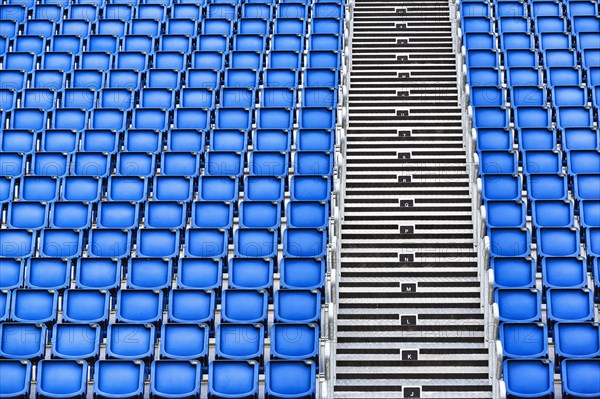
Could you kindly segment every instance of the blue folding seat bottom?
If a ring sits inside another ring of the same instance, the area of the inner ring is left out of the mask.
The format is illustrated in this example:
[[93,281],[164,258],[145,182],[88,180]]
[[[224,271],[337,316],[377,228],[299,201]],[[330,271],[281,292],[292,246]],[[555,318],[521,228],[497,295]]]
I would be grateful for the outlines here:
[[180,258],[178,263],[177,284],[177,288],[200,289],[213,289],[218,293],[220,292],[223,269],[223,264],[221,259]]
[[192,195],[193,180],[183,176],[155,176],[153,182],[153,196],[156,200],[163,201],[178,201],[187,202],[191,200],[193,193]]
[[280,205],[277,203],[262,201],[258,202],[250,201],[244,201],[239,204],[239,225],[243,228],[275,228],[280,226],[280,218],[281,212]]
[[162,320],[163,298],[163,292],[161,291],[120,289],[117,293],[117,311],[116,315],[117,321],[127,323],[158,323]]
[[[21,398],[29,397],[31,379],[32,369],[31,363],[27,361],[13,360],[8,360],[4,361],[0,361],[0,375],[4,376],[0,382],[0,393],[8,397]],[[3,11],[1,8],[0,12]]]
[[274,323],[271,327],[270,333],[271,341],[271,356],[276,359],[301,360],[315,358],[318,354],[319,327],[315,324],[302,324]]
[[236,201],[238,197],[238,179],[230,176],[200,176],[198,184],[198,197],[201,200],[216,201]]
[[70,261],[56,258],[29,258],[27,261],[27,268],[26,285],[28,288],[51,289],[63,290],[69,286],[71,275],[71,266]]
[[34,324],[16,323],[4,323],[0,325],[0,357],[7,359],[26,359],[32,361],[36,361],[44,357],[47,332],[47,327],[42,324],[38,325]]
[[500,314],[499,316],[501,321],[510,322],[538,322],[541,318],[541,294],[538,290],[532,289],[497,289],[494,295],[495,301],[499,306]]
[[151,397],[156,398],[194,398],[199,396],[201,388],[202,369],[200,364],[183,361],[164,361],[154,361],[151,366],[150,391]]
[[227,254],[228,232],[217,229],[209,229],[191,228],[185,230],[185,257],[191,257],[214,258],[225,258]]
[[167,323],[162,325],[161,329],[160,350],[159,348],[161,358],[180,360],[201,360],[205,365],[209,347],[209,327],[204,324]]
[[259,366],[257,362],[239,361],[212,361],[209,366],[209,378],[208,383],[209,397],[214,398],[223,397],[258,398],[258,380]]
[[266,364],[265,369],[266,398],[273,399],[313,397],[316,389],[316,367],[315,363],[299,361],[272,360]]
[[563,397],[568,398],[596,397],[600,396],[600,366],[600,361],[597,359],[566,359],[561,363],[563,390]]
[[572,288],[583,287],[587,285],[587,266],[583,260],[573,257],[546,257],[542,259],[542,276],[544,286],[551,288]]
[[592,321],[594,316],[593,303],[593,292],[587,288],[579,289],[564,289],[552,288],[547,290],[547,314],[549,322],[564,321]]
[[127,265],[127,287],[135,289],[150,289],[157,290],[170,288],[171,285],[173,269],[171,260],[167,259],[153,258],[129,258]]
[[37,367],[37,378],[36,391],[37,397],[41,399],[61,397],[68,398],[84,397],[87,393],[87,383],[88,367],[87,363],[73,360],[42,360]]
[[329,178],[320,176],[292,176],[290,180],[290,196],[293,201],[299,200],[302,201],[329,201],[331,193],[331,182]]
[[499,327],[499,338],[502,343],[503,355],[508,358],[519,359],[535,358],[546,357],[548,349],[548,329],[546,325],[539,323],[502,323]]
[[184,228],[187,217],[187,208],[185,205],[175,202],[162,202],[147,202],[145,210],[145,227],[160,228]]
[[155,329],[153,325],[131,324],[126,324],[118,323],[116,324],[110,324],[107,329],[106,354],[108,359],[116,358],[116,359],[139,360],[149,361],[153,359],[154,355]]
[[283,290],[281,289],[276,291],[274,295],[275,313],[275,318],[276,322],[289,323],[307,323],[316,322],[320,319],[321,297],[320,291],[316,290],[312,291],[304,290],[293,290],[289,289]]
[[256,360],[261,361],[263,357],[264,345],[264,327],[261,323],[256,325],[250,324],[232,324],[225,323],[217,325],[215,333],[216,343],[216,359],[244,360]]
[[215,315],[215,292],[196,289],[174,289],[169,292],[168,307],[168,316],[170,322],[187,323],[206,323],[212,325]]
[[145,229],[138,229],[136,242],[137,244],[137,256],[146,257],[154,257],[171,258],[177,256],[179,252],[180,238],[179,234],[169,229],[157,229],[143,228]]
[[235,256],[241,257],[264,258],[273,258],[277,256],[277,233],[274,231],[266,229],[250,229],[238,228],[235,233],[235,237],[234,241],[235,245]]
[[96,323],[104,325],[108,322],[110,305],[110,297],[109,293],[105,291],[76,289],[70,289],[65,291],[63,298],[63,320],[67,322],[78,323]]
[[271,290],[273,286],[273,277],[274,269],[273,260],[269,259],[255,258],[232,258],[229,263],[229,288],[240,289],[252,289],[259,290],[266,289]]
[[567,177],[562,175],[555,175],[551,174],[549,175],[529,175],[527,178],[527,192],[530,199],[539,200],[563,200],[567,198]]
[[503,364],[503,373],[508,395],[515,397],[531,397],[548,399],[554,396],[554,380],[553,363],[547,360],[538,360],[512,359],[510,360],[505,360]]
[[23,283],[24,269],[25,271],[24,262],[16,259],[3,259],[0,263],[0,289],[9,290],[21,287]]
[[53,358],[76,360],[85,359],[92,362],[97,359],[100,353],[100,343],[103,337],[100,326],[96,325],[69,323],[60,323],[54,325],[52,332],[51,349],[51,353]]
[[493,256],[508,256],[513,257],[528,256],[530,252],[531,238],[530,230],[517,228],[490,228],[488,232],[491,246],[490,253]]
[[12,291],[12,303],[10,307],[11,314],[10,315],[11,320],[18,322],[26,322],[45,323],[50,324],[56,322],[58,303],[58,292],[54,291],[49,291],[38,289],[19,290]]
[[535,275],[536,269],[535,264],[532,259],[520,257],[513,258],[509,257],[495,257],[490,260],[490,268],[494,270],[495,280],[495,286],[498,288],[529,288],[535,286]]
[[597,357],[600,353],[600,326],[596,323],[571,323],[559,322],[554,327],[554,333],[553,337],[557,354],[559,359],[570,358],[586,358]]
[[222,322],[233,323],[266,323],[267,317],[268,295],[266,291],[230,289],[225,289],[222,295]]
[[580,233],[578,229],[562,228],[548,228],[542,227],[537,230],[537,252],[539,256],[567,256],[565,257],[578,256],[580,253]]
[[107,399],[116,397],[143,398],[144,386],[144,363],[125,360],[101,360],[96,363],[94,370],[94,396],[99,399]]

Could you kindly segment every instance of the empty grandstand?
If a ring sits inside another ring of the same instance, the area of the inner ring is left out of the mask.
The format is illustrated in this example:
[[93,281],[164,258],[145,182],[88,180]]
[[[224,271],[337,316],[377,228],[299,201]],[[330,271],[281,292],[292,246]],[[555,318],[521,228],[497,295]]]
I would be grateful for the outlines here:
[[385,398],[600,398],[600,10],[598,0],[113,0],[1,0],[0,13],[0,398],[265,398],[270,399]]

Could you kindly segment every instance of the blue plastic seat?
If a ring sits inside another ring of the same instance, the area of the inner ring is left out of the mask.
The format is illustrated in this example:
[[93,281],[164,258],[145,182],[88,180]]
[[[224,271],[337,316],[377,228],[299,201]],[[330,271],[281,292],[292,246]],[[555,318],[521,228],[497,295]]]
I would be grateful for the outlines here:
[[577,53],[572,49],[551,49],[543,51],[544,60],[544,64],[545,68],[560,67],[575,67],[577,64]]
[[172,261],[167,259],[153,258],[129,258],[127,265],[127,287],[134,289],[147,289],[158,290],[170,288],[173,276],[173,270]]
[[78,288],[104,290],[109,290],[114,291],[120,286],[121,276],[120,262],[116,259],[102,258],[78,258],[75,269],[75,283]]
[[600,246],[598,243],[600,239],[600,228],[588,228],[586,234],[586,248],[589,256],[593,258],[600,256]]
[[264,345],[264,326],[261,324],[256,325],[250,324],[227,324],[223,323],[218,325],[215,332],[216,344],[216,359],[243,360],[256,360],[261,361],[263,357]]
[[294,108],[296,104],[296,92],[294,89],[286,88],[268,87],[270,88],[263,88],[260,94],[260,103],[261,107],[286,108]]
[[216,360],[210,363],[209,368],[208,392],[209,398],[219,398],[223,397],[238,398],[258,398],[258,380],[259,366],[257,362]]
[[36,235],[34,231],[18,229],[4,230],[0,236],[0,258],[26,258],[32,256],[35,250],[35,243]]
[[529,230],[516,228],[490,228],[488,232],[488,236],[490,240],[490,254],[493,256],[506,256],[513,257],[528,256],[530,252],[531,238],[531,234]]
[[152,88],[166,88],[176,90],[180,88],[181,82],[181,75],[179,71],[171,69],[158,69],[150,69],[147,73],[147,87]]
[[271,290],[273,285],[273,275],[274,271],[273,260],[269,259],[249,258],[234,258],[230,260],[229,271],[229,288],[238,289]]
[[567,66],[566,67],[560,66],[548,68],[547,73],[548,78],[547,80],[548,86],[563,86],[567,85],[574,86],[580,86],[583,81],[581,71],[581,69],[579,68]]
[[196,289],[174,289],[169,292],[168,307],[168,317],[170,322],[185,323],[205,323],[212,325],[214,321],[215,313],[215,292]]
[[13,67],[17,67],[17,70],[8,70],[8,65],[4,64],[4,69],[0,71],[0,87],[3,88],[12,89],[18,91],[25,89],[26,78],[25,80],[26,71],[19,69],[20,65],[16,64],[13,64]]
[[333,129],[336,121],[336,114],[332,108],[314,107],[303,107],[300,109],[299,120],[299,128],[318,129]]
[[588,102],[588,97],[587,92],[584,88],[576,86],[554,86],[552,90],[552,102],[553,106],[557,107],[564,106],[586,106]]
[[524,151],[522,156],[523,170],[525,175],[538,174],[557,174],[562,172],[562,152],[558,151],[536,151]]
[[47,222],[47,207],[44,203],[34,202],[12,202],[8,204],[6,212],[6,223],[9,228],[24,229],[33,229],[37,230],[46,226]]
[[144,324],[148,323],[157,324],[162,321],[163,295],[163,291],[141,290],[122,289],[117,292],[116,318],[118,322],[129,323],[140,323]]
[[[305,20],[300,18],[285,18],[279,17],[275,19],[273,33],[276,34],[288,34],[304,35],[307,29]],[[313,21],[314,27],[318,26],[318,30],[313,27],[313,32],[318,33],[335,33],[333,32],[328,32],[326,27],[322,24],[317,24]],[[328,22],[329,20],[338,21],[334,19],[327,20],[323,19],[324,20],[314,20],[319,21]]]
[[534,260],[522,257],[495,257],[490,260],[490,268],[494,270],[495,284],[495,288],[531,288],[535,287],[535,278],[536,268]]
[[530,199],[537,200],[562,200],[567,198],[567,177],[562,175],[551,175],[529,175],[527,178],[527,192]]
[[179,254],[180,238],[178,232],[167,229],[160,229],[142,228],[137,231],[136,243],[137,243],[136,253],[138,257],[152,257],[171,258],[176,256]]
[[281,211],[279,203],[267,202],[242,201],[239,205],[239,225],[243,228],[263,228],[274,229],[279,227]]
[[322,257],[325,255],[326,247],[326,235],[323,230],[315,229],[300,229],[288,228],[284,231],[283,244],[284,255],[291,257]]
[[79,230],[63,229],[46,229],[41,232],[40,238],[39,251],[41,256],[46,257],[76,258],[80,256],[83,248],[83,232]]
[[515,109],[515,124],[517,128],[528,128],[526,127],[544,128],[551,129],[551,109],[546,107],[536,106],[520,106]]
[[146,362],[150,361],[154,358],[155,328],[153,325],[132,324],[117,324],[110,324],[107,329],[106,350],[106,359],[142,360]]
[[572,46],[572,39],[569,33],[563,32],[564,33],[556,32],[547,32],[540,35],[540,50],[563,49],[570,49]]
[[600,385],[598,377],[600,374],[600,362],[596,359],[566,359],[561,364],[563,387],[563,397],[567,399],[593,397],[600,395]]
[[294,201],[328,201],[331,195],[331,182],[329,178],[320,176],[293,176],[290,180],[290,198]]
[[103,326],[107,324],[109,316],[110,304],[110,294],[106,291],[75,289],[67,289],[63,296],[63,308],[62,319],[66,322],[76,323],[99,324]]
[[259,291],[251,290],[225,289],[222,295],[222,312],[221,314],[222,322],[231,323],[266,323],[267,317],[268,293],[264,290]]
[[538,35],[545,32],[567,32],[567,20],[559,16],[541,16],[536,19],[535,30]]
[[568,173],[572,175],[583,174],[600,174],[600,154],[596,151],[574,150],[568,152],[567,159],[567,165]]
[[25,284],[27,288],[42,289],[49,289],[63,290],[69,287],[71,274],[71,266],[70,261],[54,258],[29,258],[27,261],[27,272]]
[[596,323],[571,323],[559,322],[554,327],[554,339],[556,351],[559,360],[567,358],[584,358],[597,357],[600,353],[600,326]]
[[266,45],[266,41],[264,36],[259,34],[239,34],[234,36],[233,45],[233,51],[247,51],[264,52]]
[[[546,325],[539,323],[502,323],[499,327],[499,338],[502,344],[503,354],[506,358],[521,359],[539,358],[547,356],[548,346],[548,330]],[[525,340],[523,337],[527,337]]]
[[167,176],[195,176],[199,174],[200,170],[200,154],[187,152],[163,152],[161,155],[161,174]]
[[312,291],[304,290],[277,290],[274,295],[275,315],[275,321],[285,323],[305,323],[318,322],[320,318],[321,296],[321,292],[317,290]]
[[125,35],[123,39],[123,51],[138,51],[150,53],[154,52],[155,45],[155,41],[152,36],[140,35]]
[[93,361],[98,358],[100,351],[100,343],[102,339],[101,328],[98,324],[91,325],[87,324],[64,323],[54,324],[52,332],[51,347],[51,353],[53,358],[76,360],[84,359],[88,361]]
[[154,361],[151,366],[150,391],[150,397],[158,399],[161,398],[191,398],[198,397],[201,389],[202,369],[200,364],[183,361]]
[[317,357],[318,350],[319,329],[316,324],[298,324],[274,323],[271,328],[270,332],[271,344],[271,356],[276,359],[297,360],[303,360]]
[[289,167],[288,162],[288,156],[286,153],[270,151],[272,152],[254,151],[250,154],[249,165],[249,171],[251,176],[266,176],[283,177],[287,176]]
[[519,107],[520,106],[545,106],[548,101],[545,89],[537,86],[513,86],[511,92],[511,105]]
[[162,325],[161,330],[160,348],[159,351],[161,358],[181,360],[198,360],[205,364],[209,348],[209,327],[204,324],[167,323]]
[[79,362],[72,360],[44,360],[39,363],[37,370],[36,396],[39,398],[72,397],[84,397],[87,393],[87,386],[88,366],[86,362]]
[[182,176],[155,176],[153,182],[153,197],[160,201],[181,201],[186,202],[191,200],[193,193],[192,195],[193,180]]
[[193,228],[185,230],[185,244],[184,249],[186,257],[220,258],[224,258],[227,254],[228,232],[215,229],[204,229]]
[[10,317],[12,321],[19,322],[42,323],[50,325],[56,321],[58,304],[58,292],[39,289],[17,289],[12,292],[11,298],[12,302],[10,306]]
[[486,222],[489,227],[525,227],[526,209],[526,204],[521,201],[497,201],[494,200],[485,202],[487,215]]
[[[71,84],[73,88],[78,88],[91,89],[98,90],[102,88],[104,84],[105,75],[102,70],[90,69],[77,69],[72,72],[71,77]],[[79,66],[82,68],[84,66]]]
[[506,322],[535,322],[541,320],[541,293],[535,289],[497,289],[494,294],[494,301],[498,304],[500,312],[500,320]]
[[248,132],[244,130],[224,129],[215,129],[210,131],[209,140],[209,146],[210,152],[217,151],[225,151],[242,153],[247,151],[248,141]]
[[513,67],[507,70],[507,81],[508,85],[513,86],[540,86],[543,81],[541,69],[538,67]]
[[572,29],[574,33],[587,32],[596,32],[600,27],[600,21],[595,17],[597,16],[593,15],[576,15],[572,17]]
[[[298,74],[297,70],[293,69],[282,68],[278,69],[272,68],[267,68],[264,72],[265,87],[272,88],[286,88],[293,87],[297,86],[298,82]],[[315,86],[315,80],[319,78],[314,78],[314,74],[310,74],[312,77],[311,83],[312,81]],[[305,72],[307,77],[307,84],[308,82],[308,72]],[[327,70],[325,71],[331,72],[331,70]]]
[[198,199],[202,200],[217,201],[236,201],[238,197],[238,179],[230,176],[200,176],[198,184]]
[[130,256],[130,251],[132,236],[131,231],[118,229],[112,229],[94,228],[89,231],[88,246],[88,256],[93,257],[99,257],[122,258]]
[[[283,200],[284,192],[284,183],[283,179],[274,177],[252,176],[246,176],[244,179],[244,199],[251,201],[268,201],[279,202]],[[316,180],[323,179],[317,177]]]
[[127,119],[126,116],[126,112],[124,109],[110,108],[97,108],[91,111],[90,120],[90,127],[93,129],[104,129],[121,131],[125,129]]
[[584,200],[579,203],[579,208],[580,222],[583,227],[600,227],[600,201]]
[[[0,360],[0,373],[3,377],[0,383],[0,393],[6,397],[17,398],[24,398],[29,397],[31,381],[32,367],[31,363],[28,361],[12,360]],[[0,13],[2,13],[8,9],[5,8],[0,8]],[[6,7],[4,4],[0,7]]]
[[266,398],[273,399],[294,398],[311,397],[316,392],[316,379],[315,374],[316,368],[315,363],[311,362],[278,360],[272,361],[266,363],[265,370]]
[[[50,177],[24,176],[20,178],[18,196],[20,200],[29,201],[54,201],[58,196],[58,190],[59,188],[58,179]],[[14,179],[11,179],[11,186],[13,186],[12,192],[14,190]],[[8,156],[8,154],[4,152],[3,157]],[[8,193],[7,198],[12,198]],[[9,188],[9,194],[10,192],[10,186]]]
[[[189,68],[186,73],[186,88],[196,88],[217,89],[220,85],[220,73],[218,70],[208,69],[193,69]],[[152,74],[152,71],[149,72]]]
[[576,258],[554,257],[546,257],[542,259],[542,274],[544,286],[552,288],[561,288],[582,287],[587,285],[586,266],[582,260]]
[[337,3],[329,2],[322,3],[313,5],[313,18],[337,18],[342,19],[344,16],[344,12],[343,5]]
[[[519,147],[520,151],[541,150],[557,150],[557,135],[555,130],[550,130],[543,128],[521,128],[517,130],[518,135]],[[512,148],[512,140],[510,145]]]
[[110,201],[127,201],[136,202],[143,201],[147,198],[148,192],[148,183],[146,179],[137,177],[115,176],[111,176],[108,180],[108,185],[107,196]]
[[160,26],[161,22],[157,19],[139,18],[135,18],[137,19],[132,19],[129,23],[130,28],[129,33],[137,35],[147,35],[153,37],[158,37],[160,30]]
[[296,50],[273,50],[268,53],[267,60],[267,65],[269,68],[282,69],[298,69],[301,67],[301,63],[300,52]]
[[265,229],[245,229],[241,228],[235,231],[234,244],[235,242],[235,256],[240,257],[248,257],[252,258],[256,257],[263,258],[273,258],[277,256],[277,243],[278,235],[276,231]]
[[593,303],[593,292],[587,288],[579,289],[564,289],[552,288],[547,290],[547,314],[549,322],[557,322],[570,321],[575,322],[592,321],[594,316]]
[[210,114],[207,109],[191,108],[177,108],[174,113],[173,126],[177,129],[192,129],[203,130],[208,128],[210,123]]
[[[268,19],[256,18],[242,18],[238,20],[238,32],[241,34],[262,34],[264,35],[269,33]],[[205,20],[205,24],[204,32],[206,33],[207,29],[206,27],[208,20]]]
[[531,13],[534,18],[545,16],[562,16],[562,8],[559,3],[552,1],[547,1],[535,1],[532,5],[531,9]]
[[[276,152],[285,153],[289,152],[291,148],[292,134],[291,130],[285,129],[254,129],[253,144],[253,150],[257,152]],[[261,157],[264,160],[272,157],[276,159],[278,158],[274,155],[270,156],[259,156],[253,155],[254,161],[260,161]],[[277,169],[281,170],[281,167],[285,167],[285,162],[281,160],[274,160],[279,166]],[[269,167],[266,165],[261,165],[260,169],[268,172],[274,167]],[[259,172],[257,168],[252,168],[251,173]]]
[[166,31],[168,35],[188,35],[190,36],[196,34],[198,31],[198,23],[195,19],[181,18],[172,18],[167,21],[167,27]]
[[16,288],[20,288],[23,284],[23,279],[25,267],[24,262],[20,260],[14,259],[2,259],[2,261],[0,264],[0,289],[7,290],[11,290]]
[[216,201],[202,201],[192,203],[191,222],[193,227],[204,228],[212,228],[229,229],[233,224],[233,204],[228,202]]
[[563,106],[557,108],[557,123],[560,128],[581,127],[593,127],[594,121],[593,112],[591,108],[586,108],[578,106]]
[[184,71],[187,65],[186,54],[180,51],[174,51],[163,50],[159,51],[156,51],[154,55],[154,67],[161,69],[171,69],[180,72]]
[[7,359],[18,359],[34,361],[35,362],[44,357],[47,332],[47,327],[42,324],[10,323],[4,323],[0,325],[0,357]]
[[147,202],[146,205],[144,214],[145,214],[144,226],[152,228],[182,228],[185,224],[187,216],[187,209],[183,204],[176,202],[165,202],[162,201],[158,202]]
[[195,289],[213,289],[219,292],[220,290],[223,265],[221,260],[193,258],[180,258],[178,265],[177,284],[178,288]]
[[480,107],[482,106],[474,108],[473,113],[473,126],[476,128],[499,128],[508,129],[509,121],[509,113],[507,108],[494,106],[490,107]]
[[91,21],[83,19],[66,19],[60,23],[59,33],[63,35],[78,36],[83,39],[89,37],[91,30]]
[[531,20],[524,16],[505,16],[497,19],[498,27],[498,33],[502,34],[510,32],[523,32],[521,33],[531,32]]
[[517,160],[519,155],[514,151],[480,151],[480,160],[479,171],[481,175],[498,174],[516,174],[518,165]]
[[95,366],[94,383],[94,397],[101,399],[115,398],[116,396],[142,399],[144,392],[144,363],[126,360],[102,360],[97,362]]
[[554,384],[553,363],[547,360],[511,359],[503,361],[503,372],[507,393],[511,397],[531,397],[548,399],[554,397]]
[[578,256],[580,252],[580,235],[578,229],[558,228],[539,228],[537,231],[537,251],[539,256]]
[[224,75],[224,83],[226,87],[233,87],[240,88],[245,87],[253,89],[256,87],[259,81],[258,76],[258,70],[246,68],[242,69],[238,68],[239,69],[226,69]]
[[142,152],[123,152],[117,154],[117,158],[116,169],[117,175],[124,176],[133,176],[150,177],[154,175],[156,168],[156,155],[152,153]]
[[227,151],[229,152],[221,151],[210,151],[206,153],[205,160],[205,176],[239,176],[243,175],[244,162],[244,158],[242,153]]
[[534,227],[570,227],[573,225],[574,213],[574,207],[572,202],[556,201],[534,201],[532,207],[533,223]]

